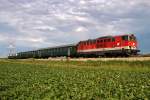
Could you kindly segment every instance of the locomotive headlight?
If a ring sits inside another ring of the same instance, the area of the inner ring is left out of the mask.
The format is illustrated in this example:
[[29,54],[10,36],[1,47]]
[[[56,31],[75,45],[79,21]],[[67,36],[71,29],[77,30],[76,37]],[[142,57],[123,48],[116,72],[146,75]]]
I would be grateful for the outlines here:
[[118,46],[121,44],[118,42],[117,45]]
[[133,43],[133,46],[135,46],[135,43]]

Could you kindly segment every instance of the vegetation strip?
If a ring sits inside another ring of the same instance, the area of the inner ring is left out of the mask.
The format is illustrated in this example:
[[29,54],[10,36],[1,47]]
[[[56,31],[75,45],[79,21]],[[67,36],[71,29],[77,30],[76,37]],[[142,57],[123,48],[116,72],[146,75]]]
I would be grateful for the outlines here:
[[49,61],[27,60],[22,61],[20,60],[0,60],[0,99],[4,100],[7,99],[49,99],[53,100],[58,99],[71,99],[75,100],[84,99],[88,100],[91,99],[146,99],[150,99],[150,61],[134,61],[130,62],[126,61],[89,61],[85,62],[79,61]]

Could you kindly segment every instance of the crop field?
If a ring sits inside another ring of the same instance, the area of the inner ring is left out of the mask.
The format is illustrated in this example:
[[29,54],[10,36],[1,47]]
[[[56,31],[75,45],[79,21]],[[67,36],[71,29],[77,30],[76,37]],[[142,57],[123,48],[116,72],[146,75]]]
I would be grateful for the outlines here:
[[142,61],[113,61],[115,60],[107,61],[64,61],[36,60],[32,59],[26,60],[5,60],[0,60],[0,100],[5,100],[22,99],[29,100],[33,99],[55,100],[119,100],[130,100],[128,99],[136,100],[141,99],[150,100],[150,60]]

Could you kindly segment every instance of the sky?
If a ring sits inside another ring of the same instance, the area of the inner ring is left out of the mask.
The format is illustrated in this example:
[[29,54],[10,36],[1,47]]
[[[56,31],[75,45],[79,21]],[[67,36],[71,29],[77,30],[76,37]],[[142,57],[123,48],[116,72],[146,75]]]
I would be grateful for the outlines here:
[[150,40],[150,0],[0,0],[0,57],[3,57],[7,55],[11,46],[15,47],[17,52],[24,51],[32,50],[40,48],[56,46],[60,45],[76,43],[82,40],[91,39],[107,35],[117,35],[129,33],[134,33],[137,37],[139,44],[139,48],[142,53],[150,53],[150,44],[149,46]]

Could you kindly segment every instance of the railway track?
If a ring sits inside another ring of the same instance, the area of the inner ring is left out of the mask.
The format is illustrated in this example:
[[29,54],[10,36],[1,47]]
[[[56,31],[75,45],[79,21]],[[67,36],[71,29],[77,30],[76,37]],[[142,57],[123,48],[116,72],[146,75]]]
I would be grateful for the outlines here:
[[88,60],[93,61],[114,61],[112,60],[117,61],[150,61],[150,57],[128,57],[124,58],[120,57],[114,58],[108,58],[102,57],[104,58],[56,58],[42,59],[37,59],[40,60],[49,60],[60,61],[64,61],[68,60],[73,61],[90,61]]

